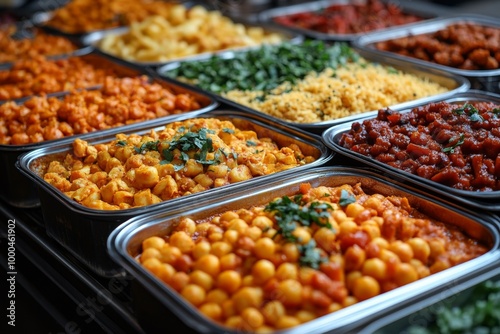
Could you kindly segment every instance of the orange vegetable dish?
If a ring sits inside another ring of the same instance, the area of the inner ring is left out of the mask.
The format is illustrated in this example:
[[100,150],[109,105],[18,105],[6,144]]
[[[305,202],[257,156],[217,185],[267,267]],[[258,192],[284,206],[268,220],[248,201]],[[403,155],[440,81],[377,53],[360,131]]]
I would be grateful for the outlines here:
[[19,60],[13,64],[12,68],[0,71],[0,100],[7,100],[16,99],[38,94],[60,92],[75,89],[85,88],[102,84],[108,75],[118,76],[116,71],[113,66],[107,67],[101,66],[95,62],[87,61],[81,58],[74,57],[58,60],[49,60],[42,56],[38,56],[30,59]]
[[456,229],[429,219],[411,207],[406,198],[365,193],[360,185],[312,188],[309,184],[301,184],[300,196],[278,198],[267,205],[225,212],[219,215],[198,221],[183,217],[167,236],[153,236],[144,240],[138,261],[162,281],[175,290],[203,314],[219,323],[238,330],[263,332],[292,327],[375,296],[477,257],[486,252],[487,248],[472,240]]
[[68,54],[77,49],[76,45],[66,38],[61,36],[50,35],[40,30],[36,29],[33,30],[34,38],[15,39],[11,37],[15,30],[14,28],[0,29],[0,63],[13,62],[22,59],[27,59],[42,55],[47,56]]
[[130,135],[118,134],[114,141],[105,144],[89,145],[86,141],[75,139],[73,152],[65,157],[63,161],[52,161],[43,177],[48,182],[82,205],[95,209],[106,210],[117,210],[154,204],[167,200],[242,181],[299,166],[315,161],[315,157],[304,155],[297,144],[292,143],[281,148],[269,138],[259,137],[255,131],[237,129],[231,122],[210,118],[197,118],[167,124],[164,130],[151,132],[145,135],[134,134]]
[[0,144],[9,145],[21,145],[45,141],[129,124],[174,114],[201,109],[200,102],[191,94],[175,93],[158,83],[150,83],[148,77],[120,78],[106,77],[102,88],[97,90],[76,91],[62,98],[41,96],[32,98],[22,104],[10,101],[0,105]]

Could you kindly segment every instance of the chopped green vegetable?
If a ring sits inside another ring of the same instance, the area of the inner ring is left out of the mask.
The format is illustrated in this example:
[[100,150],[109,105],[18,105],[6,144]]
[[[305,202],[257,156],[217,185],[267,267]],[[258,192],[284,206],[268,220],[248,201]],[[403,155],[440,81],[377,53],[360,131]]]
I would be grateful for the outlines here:
[[322,41],[308,40],[298,46],[291,43],[284,43],[277,45],[265,45],[259,49],[238,53],[234,58],[226,59],[215,56],[203,61],[182,62],[177,68],[164,72],[164,75],[175,78],[183,78],[197,85],[201,88],[217,93],[221,93],[233,90],[269,91],[286,82],[294,83],[313,72],[318,73],[329,67],[334,68],[359,60],[359,55],[345,43],[335,43],[331,47]]

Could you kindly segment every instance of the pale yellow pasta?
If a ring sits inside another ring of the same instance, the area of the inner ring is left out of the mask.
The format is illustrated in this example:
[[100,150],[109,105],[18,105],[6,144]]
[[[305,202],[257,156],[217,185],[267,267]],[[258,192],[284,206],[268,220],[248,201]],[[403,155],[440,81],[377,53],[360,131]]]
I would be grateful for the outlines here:
[[173,6],[170,14],[165,17],[157,15],[151,16],[143,21],[131,24],[129,31],[123,34],[111,34],[103,38],[98,45],[101,50],[127,60],[136,61],[163,61],[210,52],[214,52],[230,48],[239,48],[260,45],[266,43],[270,44],[283,41],[283,36],[275,33],[267,33],[260,27],[246,27],[242,24],[236,23],[218,11],[209,11],[200,5],[187,9],[183,5],[179,4]]

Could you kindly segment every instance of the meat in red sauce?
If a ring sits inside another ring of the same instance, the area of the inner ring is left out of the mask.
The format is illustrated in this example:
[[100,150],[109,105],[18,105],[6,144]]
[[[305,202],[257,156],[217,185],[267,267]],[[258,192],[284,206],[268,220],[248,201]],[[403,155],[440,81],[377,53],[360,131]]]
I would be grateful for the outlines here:
[[412,174],[458,189],[473,191],[500,191],[500,105],[489,102],[476,102],[457,104],[438,102],[415,108],[407,113],[399,113],[388,108],[379,110],[377,118],[354,123],[349,132],[343,134],[339,144],[346,148]]

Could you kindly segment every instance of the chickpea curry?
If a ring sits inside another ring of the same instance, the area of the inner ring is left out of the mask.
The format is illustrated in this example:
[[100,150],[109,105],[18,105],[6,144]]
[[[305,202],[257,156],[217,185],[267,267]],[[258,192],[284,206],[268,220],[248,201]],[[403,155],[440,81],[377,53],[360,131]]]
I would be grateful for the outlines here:
[[305,155],[297,144],[290,143],[281,147],[270,138],[263,136],[259,137],[256,131],[239,129],[230,121],[213,118],[196,118],[167,124],[163,130],[159,131],[152,130],[145,135],[133,134],[129,135],[121,134],[116,135],[116,139],[108,143],[92,145],[80,139],[74,141],[73,152],[68,154],[62,161],[56,160],[50,162],[43,176],[44,180],[51,184],[77,202],[90,208],[105,210],[117,210],[149,205],[214,188],[285,170],[315,161],[316,157]]
[[308,183],[303,183],[296,195],[280,197],[265,205],[226,211],[214,216],[197,220],[183,216],[168,234],[148,237],[142,242],[142,250],[138,257],[140,264],[181,295],[207,317],[221,324],[237,330],[263,333],[295,326],[413,282],[484,254],[488,249],[456,228],[431,219],[413,208],[405,197],[365,193],[360,184],[333,187],[321,186],[314,188]]

